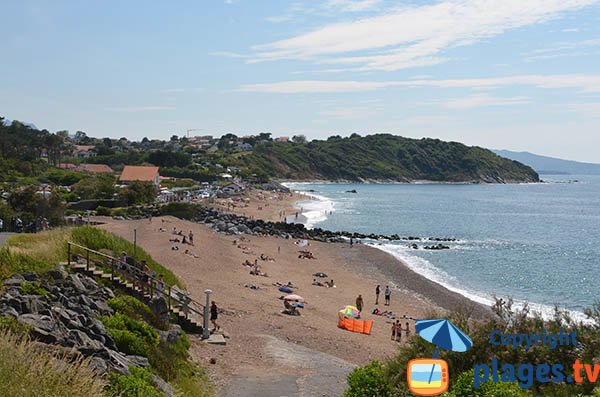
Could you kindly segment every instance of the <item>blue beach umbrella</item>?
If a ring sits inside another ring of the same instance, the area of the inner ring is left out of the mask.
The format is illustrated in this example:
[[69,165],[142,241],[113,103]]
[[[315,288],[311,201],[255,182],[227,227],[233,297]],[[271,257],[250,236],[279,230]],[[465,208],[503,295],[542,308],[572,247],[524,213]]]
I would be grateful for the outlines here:
[[415,328],[420,337],[435,345],[441,349],[457,352],[466,352],[473,344],[470,338],[447,319],[433,319],[431,320],[420,320],[415,323]]

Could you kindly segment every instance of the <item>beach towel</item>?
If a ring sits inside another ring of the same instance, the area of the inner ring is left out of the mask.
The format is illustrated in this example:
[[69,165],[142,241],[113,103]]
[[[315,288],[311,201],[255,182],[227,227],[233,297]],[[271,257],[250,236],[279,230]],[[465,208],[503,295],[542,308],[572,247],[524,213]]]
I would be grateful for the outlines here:
[[370,335],[371,333],[373,322],[372,320],[354,320],[343,317],[338,319],[338,327],[354,332]]
[[281,286],[283,287],[279,287],[279,291],[281,292],[288,293],[288,294],[293,292],[292,289],[291,289],[287,287]]

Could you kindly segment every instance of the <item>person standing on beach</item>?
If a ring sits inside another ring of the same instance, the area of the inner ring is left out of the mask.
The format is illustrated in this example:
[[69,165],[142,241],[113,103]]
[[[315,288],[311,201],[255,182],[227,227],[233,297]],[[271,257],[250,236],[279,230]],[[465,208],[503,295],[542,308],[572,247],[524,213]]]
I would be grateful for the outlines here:
[[375,304],[378,305],[378,303],[380,292],[380,285],[377,285],[376,288],[375,292],[376,296],[376,300]]
[[360,293],[356,299],[356,306],[359,312],[362,312],[363,304],[364,304],[363,299],[361,294]]
[[396,341],[400,342],[402,337],[402,328],[399,320],[396,320],[395,324],[396,326]]
[[397,322],[392,322],[392,329],[391,340],[396,340],[396,334],[398,330]]
[[405,330],[407,341],[410,336],[411,330],[410,332],[409,324],[407,321],[405,324]]
[[218,308],[215,301],[212,301],[211,307],[210,310],[210,319],[213,325],[213,332],[217,332],[220,328],[216,321],[218,318]]
[[192,231],[190,230],[188,237],[189,243],[190,245],[194,246],[194,242],[193,237],[194,236]]
[[386,285],[384,293],[385,301],[385,305],[388,306],[390,305],[391,291],[391,290],[388,285],[387,287]]

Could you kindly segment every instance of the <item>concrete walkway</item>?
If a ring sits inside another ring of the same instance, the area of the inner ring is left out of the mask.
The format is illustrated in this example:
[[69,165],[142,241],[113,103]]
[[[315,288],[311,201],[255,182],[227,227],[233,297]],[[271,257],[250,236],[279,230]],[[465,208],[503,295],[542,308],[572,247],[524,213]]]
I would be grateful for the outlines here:
[[[253,397],[320,397],[341,396],[347,386],[346,377],[356,366],[331,355],[281,340],[272,336],[264,335],[266,341],[265,352],[268,359],[273,361],[275,368],[281,367],[281,372],[275,371],[267,375],[242,372],[236,376],[218,393],[219,397],[232,397],[236,396]],[[289,375],[295,371],[298,375]]]
[[2,232],[1,234],[0,232],[0,247],[2,247],[7,239],[13,235],[15,235],[15,233]]

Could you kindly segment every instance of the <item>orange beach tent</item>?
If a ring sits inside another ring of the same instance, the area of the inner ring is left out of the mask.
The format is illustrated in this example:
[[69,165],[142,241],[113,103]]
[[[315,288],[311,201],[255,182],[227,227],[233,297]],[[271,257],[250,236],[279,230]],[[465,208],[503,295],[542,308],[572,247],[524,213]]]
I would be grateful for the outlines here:
[[338,327],[344,329],[354,332],[370,335],[373,324],[373,320],[357,320],[349,319],[344,317],[340,317],[338,321]]

